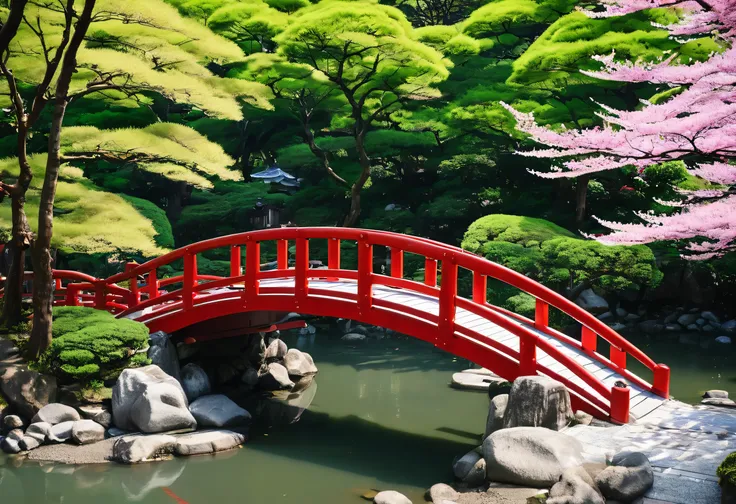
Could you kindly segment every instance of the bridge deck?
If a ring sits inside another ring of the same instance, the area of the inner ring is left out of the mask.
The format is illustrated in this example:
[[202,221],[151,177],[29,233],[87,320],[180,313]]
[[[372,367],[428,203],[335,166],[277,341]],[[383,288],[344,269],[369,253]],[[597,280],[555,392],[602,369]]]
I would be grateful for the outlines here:
[[[472,330],[496,341],[515,351],[519,351],[519,337],[480,316],[458,307],[455,320],[456,324]],[[435,316],[439,315],[439,303],[437,298],[406,290],[376,285],[372,288],[374,299],[384,300],[410,307]],[[540,338],[546,340],[565,354],[572,357],[606,385],[611,386],[618,380],[627,381],[624,377],[579,350],[529,326],[528,327],[538,333]],[[631,391],[630,402],[630,410],[634,419],[643,417],[659,407],[665,399],[641,388],[635,384],[629,383]],[[537,355],[537,362],[551,371],[569,379],[583,388],[592,392],[603,401],[607,402],[598,394],[581,378],[555,359],[539,349]],[[357,282],[349,280],[330,281],[318,279],[309,279],[309,286],[325,291],[332,291],[357,295]],[[294,288],[294,278],[281,279],[265,279],[260,282],[261,287]],[[199,295],[217,294],[232,291],[234,299],[240,295],[240,290],[231,287],[204,291]],[[127,315],[134,319],[143,314],[157,311],[150,308]],[[507,317],[516,324],[525,325],[523,322]],[[457,334],[461,339],[465,336]]]

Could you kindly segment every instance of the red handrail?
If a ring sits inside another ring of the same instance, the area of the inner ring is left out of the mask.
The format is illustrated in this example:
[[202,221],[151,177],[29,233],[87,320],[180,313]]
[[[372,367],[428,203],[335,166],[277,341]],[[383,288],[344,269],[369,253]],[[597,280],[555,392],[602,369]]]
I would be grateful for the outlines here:
[[[638,385],[666,398],[669,390],[669,368],[655,362],[635,346],[585,310],[552,290],[510,269],[459,248],[423,238],[382,231],[350,228],[312,227],[308,228],[277,228],[223,236],[188,245],[140,265],[129,264],[124,271],[103,280],[72,271],[54,271],[55,278],[71,282],[61,289],[65,304],[93,304],[96,308],[110,310],[122,316],[152,308],[142,319],[153,321],[170,313],[198,309],[198,303],[213,296],[207,289],[240,286],[241,295],[217,294],[218,299],[242,298],[243,305],[254,305],[259,298],[259,292],[284,295],[283,289],[260,288],[260,281],[271,278],[295,278],[292,298],[297,308],[317,290],[309,286],[308,278],[347,279],[357,282],[357,295],[341,293],[341,297],[356,302],[358,318],[369,319],[374,305],[384,307],[391,304],[373,299],[372,286],[381,284],[417,292],[439,299],[439,314],[433,322],[437,329],[436,340],[448,347],[456,338],[455,316],[459,307],[491,320],[519,337],[519,352],[507,351],[507,355],[516,360],[520,374],[534,374],[547,369],[536,362],[537,347],[572,370],[599,396],[610,402],[609,413],[614,420],[623,421],[628,417],[628,393],[605,385],[573,359],[545,341],[531,327],[578,349],[618,372]],[[524,291],[538,300],[535,321],[530,320],[486,303],[486,278],[496,279]],[[196,254],[220,247],[230,247],[230,277],[200,275],[197,270]],[[548,306],[556,307],[583,325],[582,342],[566,336],[548,327]],[[403,253],[411,253],[425,257],[425,277],[423,283],[403,278]],[[309,240],[328,239],[327,269],[309,270]],[[358,245],[358,270],[347,270],[340,267],[340,240],[356,241]],[[388,276],[373,272],[373,246],[385,246],[391,249],[392,266]],[[261,271],[260,244],[266,241],[277,241],[277,266],[275,270]],[[473,271],[473,300],[459,297],[457,293],[458,268]],[[655,384],[651,385],[626,370],[626,355],[632,356],[653,372]],[[183,275],[158,280],[157,269],[178,260],[184,260]],[[596,396],[565,380],[580,395],[600,408],[601,402]],[[598,336],[610,343],[611,354],[608,359],[596,351]],[[295,266],[290,268],[288,262],[288,244],[291,240],[296,244]],[[480,335],[466,330],[463,336],[485,346]],[[160,289],[181,283],[180,289],[165,293]],[[246,248],[245,272],[241,266],[242,246]],[[440,262],[441,284],[437,287],[437,266]],[[129,280],[130,288],[126,289],[116,284]],[[138,277],[146,277],[146,284],[139,285]],[[515,318],[526,325],[510,322]]]

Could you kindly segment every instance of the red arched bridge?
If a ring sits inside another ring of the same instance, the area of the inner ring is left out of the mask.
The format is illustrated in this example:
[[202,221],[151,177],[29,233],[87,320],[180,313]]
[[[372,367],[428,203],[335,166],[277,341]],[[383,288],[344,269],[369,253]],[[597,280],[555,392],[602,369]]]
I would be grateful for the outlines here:
[[[527,277],[464,250],[427,239],[381,231],[347,228],[291,228],[263,230],[225,236],[192,244],[140,265],[128,264],[125,271],[102,280],[71,271],[55,271],[56,305],[86,305],[144,322],[153,331],[175,332],[207,320],[248,312],[286,312],[345,318],[394,330],[428,342],[437,347],[489,369],[510,381],[521,375],[545,375],[565,383],[572,395],[574,407],[619,423],[627,423],[631,413],[638,418],[658,407],[669,395],[670,368],[657,363],[597,318],[562,296]],[[488,278],[506,283],[536,298],[534,321],[486,302]],[[198,274],[197,254],[225,248],[231,262],[228,277]],[[549,307],[562,311],[582,325],[580,341],[563,334],[548,326]],[[420,256],[424,262],[424,280],[405,279],[403,269],[406,254]],[[341,263],[341,242],[352,242],[357,248],[357,269],[345,269]],[[390,249],[390,271],[375,272],[373,256],[375,248]],[[327,268],[310,268],[310,244],[315,251],[319,242],[327,252]],[[273,269],[264,269],[261,264],[261,246],[275,247],[277,259]],[[627,370],[627,358],[638,360],[649,373],[651,383]],[[472,277],[472,298],[458,296],[458,278]],[[184,273],[161,279],[160,269],[167,266]],[[600,340],[607,349],[606,355],[597,349]]]

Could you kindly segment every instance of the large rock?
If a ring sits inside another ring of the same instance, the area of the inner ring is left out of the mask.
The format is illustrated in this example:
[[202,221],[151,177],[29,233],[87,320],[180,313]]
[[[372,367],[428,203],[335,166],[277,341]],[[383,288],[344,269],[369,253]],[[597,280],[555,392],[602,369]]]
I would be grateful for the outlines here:
[[249,424],[251,420],[251,416],[249,412],[240,407],[225,395],[209,395],[200,397],[190,404],[189,409],[196,421],[199,427],[215,427],[217,428]]
[[9,454],[13,454],[21,452],[20,442],[23,438],[23,431],[19,429],[15,429],[0,441],[0,449],[4,452]]
[[715,338],[715,341],[720,344],[731,344],[732,341],[730,337],[728,336],[719,336]]
[[701,404],[720,407],[736,408],[736,402],[730,399],[726,398],[706,398],[701,401]]
[[31,436],[25,436],[20,440],[19,445],[22,451],[29,451],[38,447],[43,443],[38,438]]
[[267,367],[266,372],[260,375],[259,382],[260,387],[265,390],[292,390],[295,384],[290,380],[288,371],[283,365],[276,363],[270,363]]
[[92,420],[85,419],[74,422],[72,429],[72,437],[76,443],[81,445],[94,443],[105,439],[105,428]]
[[55,401],[57,396],[57,383],[55,377],[46,375],[18,366],[11,366],[6,369],[0,380],[0,389],[8,402],[21,417],[31,418],[44,406]]
[[509,394],[500,394],[491,399],[484,437],[484,439],[494,432],[504,427],[504,417],[507,407],[509,398]]
[[453,471],[456,477],[470,487],[480,486],[484,483],[486,472],[486,464],[484,459],[480,453],[476,450],[472,450],[456,461],[453,465]]
[[504,428],[525,426],[534,427],[544,427],[554,430],[559,430],[565,427],[574,416],[571,406],[569,393],[562,383],[543,376],[524,376],[516,379],[511,388],[503,422]]
[[108,429],[112,423],[112,414],[109,409],[102,405],[84,405],[79,407],[79,409],[84,417],[93,421]]
[[598,474],[595,481],[602,494],[609,500],[615,500],[623,502],[631,502],[648,491],[652,487],[654,480],[652,469],[649,460],[644,454],[636,452],[623,452],[615,454],[610,465]]
[[693,314],[687,313],[689,314],[684,314],[678,317],[677,321],[681,326],[686,327],[689,325],[694,324],[698,318],[699,318],[697,314]]
[[162,331],[157,331],[149,336],[150,344],[147,355],[153,365],[157,365],[164,372],[177,379],[180,379],[180,371],[179,358],[176,346],[172,343],[168,334]]
[[374,504],[413,504],[407,497],[400,493],[395,491],[390,490],[379,492],[374,498]]
[[487,478],[494,481],[537,487],[548,487],[557,482],[565,469],[583,464],[582,446],[577,440],[564,434],[547,429],[530,427],[516,427],[499,430],[490,435],[483,443],[483,453],[486,463]]
[[175,455],[185,456],[212,453],[232,449],[237,447],[245,442],[245,435],[227,430],[212,430],[199,432],[178,436],[174,451]]
[[38,422],[30,424],[25,432],[25,436],[35,437],[41,444],[45,442],[49,436],[50,430],[52,427],[52,425],[46,422]]
[[701,317],[707,321],[712,323],[719,324],[720,326],[720,321],[719,317],[712,312],[710,311],[705,311],[701,313]]
[[191,402],[201,396],[211,393],[211,386],[209,378],[206,372],[199,366],[193,363],[189,363],[182,368],[180,374],[180,381],[187,398]]
[[31,423],[44,422],[54,425],[63,422],[80,420],[80,415],[74,408],[60,403],[53,403],[45,406],[39,410],[37,414],[33,418]]
[[47,437],[48,441],[56,443],[62,443],[68,441],[72,436],[72,432],[75,421],[67,421],[55,425],[50,428],[49,432]]
[[716,389],[712,389],[712,390],[707,391],[703,394],[702,398],[711,398],[728,399],[729,395],[728,391]]
[[284,359],[287,353],[287,345],[280,339],[273,339],[269,344],[266,349],[264,357],[267,363],[277,361]]
[[443,483],[437,483],[430,488],[425,496],[425,500],[428,497],[431,502],[437,504],[441,503],[444,501],[455,501],[461,496],[457,491],[448,485]]
[[15,429],[22,429],[25,425],[23,419],[16,415],[8,415],[3,418],[3,432],[9,432]]
[[726,322],[721,325],[721,329],[729,333],[733,333],[736,332],[736,319],[732,320],[730,320]]
[[575,301],[579,306],[592,313],[600,314],[609,311],[609,306],[605,299],[598,295],[591,289],[585,289]]
[[342,341],[350,342],[354,342],[363,341],[366,339],[366,336],[362,334],[354,333],[350,333],[343,335],[341,338]]
[[154,458],[159,455],[172,453],[177,443],[177,438],[169,435],[151,435],[147,436],[137,435],[119,437],[114,443],[112,457],[115,461],[129,464],[143,462]]
[[287,350],[284,359],[284,365],[286,368],[289,375],[299,377],[316,374],[318,370],[310,354],[306,353],[294,348]]
[[603,497],[592,478],[583,467],[574,467],[565,470],[558,482],[554,484],[550,490],[546,504],[605,504]]
[[145,367],[123,370],[113,388],[112,397],[113,420],[117,428],[128,431],[141,431],[149,433],[196,427],[196,422],[188,409],[187,398],[178,380],[163,372],[158,366],[150,365]]

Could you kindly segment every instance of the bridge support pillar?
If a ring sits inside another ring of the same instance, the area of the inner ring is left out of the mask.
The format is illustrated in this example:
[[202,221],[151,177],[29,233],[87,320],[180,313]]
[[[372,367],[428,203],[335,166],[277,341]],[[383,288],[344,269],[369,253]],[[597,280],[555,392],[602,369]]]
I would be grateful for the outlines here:
[[653,381],[653,392],[658,395],[664,398],[669,398],[670,376],[670,368],[663,364],[659,364],[654,368]]
[[532,376],[537,374],[537,361],[536,350],[537,348],[535,338],[530,335],[525,335],[520,338],[519,358],[520,360],[520,376]]
[[629,422],[630,406],[630,389],[627,387],[613,387],[612,390],[610,405],[610,417],[613,422],[621,424],[626,424]]

